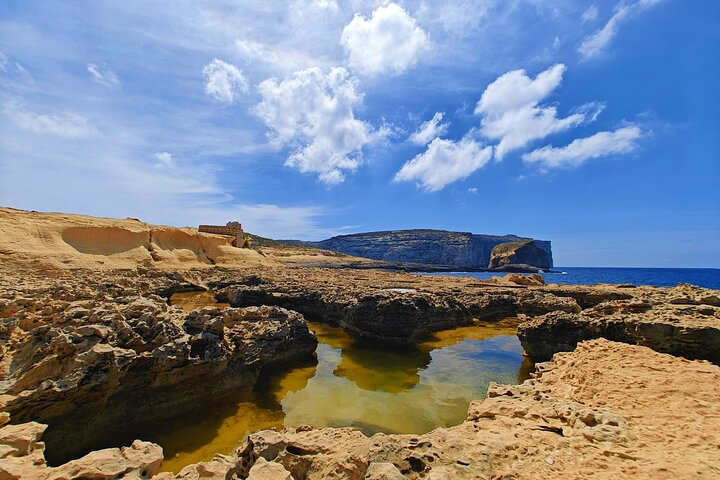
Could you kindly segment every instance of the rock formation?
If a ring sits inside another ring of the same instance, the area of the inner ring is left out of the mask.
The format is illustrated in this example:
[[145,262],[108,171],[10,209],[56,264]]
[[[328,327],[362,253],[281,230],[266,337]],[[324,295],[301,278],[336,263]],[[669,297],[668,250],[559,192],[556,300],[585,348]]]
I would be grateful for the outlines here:
[[83,479],[106,480],[121,478],[143,479],[152,477],[158,471],[163,458],[162,448],[155,444],[136,440],[130,447],[112,448],[92,452],[80,458],[56,467],[48,467],[45,458],[45,445],[41,440],[47,426],[36,422],[11,425],[5,425],[11,417],[3,412],[0,416],[0,478],[4,480],[77,480]]
[[462,232],[452,232],[440,230],[399,230],[395,231],[373,232],[338,236],[318,242],[309,242],[310,245],[355,256],[391,262],[401,262],[434,265],[451,266],[459,270],[487,269],[491,260],[491,253],[496,246],[501,244],[520,241],[532,241],[533,246],[546,254],[537,256],[538,260],[528,253],[522,256],[528,261],[519,263],[526,263],[537,268],[552,268],[552,256],[550,242],[518,237],[513,235],[502,236],[480,235]]
[[[553,362],[539,365],[538,378],[518,386],[491,386],[487,399],[472,403],[466,423],[420,435],[365,435],[350,428],[254,432],[234,455],[216,455],[212,460],[185,467],[175,478],[310,478],[710,478],[719,477],[720,368],[694,358],[720,363],[720,292],[696,287],[656,288],[627,285],[545,285],[541,276],[508,275],[483,282],[469,277],[423,276],[373,270],[343,269],[331,253],[326,268],[286,267],[261,255],[231,247],[225,238],[186,229],[151,226],[135,220],[116,220],[0,209],[0,411],[9,411],[17,425],[6,425],[10,416],[0,413],[0,479],[147,478],[155,472],[162,453],[158,446],[139,441],[117,442],[119,426],[137,421],[153,426],[167,418],[195,414],[225,395],[247,395],[262,372],[281,363],[311,357],[317,342],[303,317],[339,325],[355,338],[397,344],[420,342],[430,331],[520,316],[519,336],[528,355]],[[214,289],[216,298],[232,307],[203,307],[186,311],[167,302],[174,292]],[[100,450],[63,464],[105,437],[129,448]],[[227,251],[246,252],[239,263],[218,264]],[[502,258],[522,258],[522,246]],[[294,259],[325,257],[299,253]],[[167,480],[175,476],[165,473],[155,477]]]
[[720,297],[713,291],[687,285],[681,285],[674,289],[668,289],[667,295],[660,297],[654,289],[642,290],[633,288],[636,294],[629,298],[608,300],[577,313],[553,312],[522,321],[518,327],[518,335],[527,354],[536,360],[548,360],[555,352],[572,351],[580,341],[602,337],[611,340],[647,346],[655,350],[692,359],[707,359],[720,366]]
[[[35,290],[30,297],[26,289],[18,296],[18,285],[4,289],[0,309],[3,329],[0,335],[5,352],[2,359],[1,410],[9,411],[17,421],[40,421],[54,425],[46,436],[48,442],[63,445],[73,450],[63,451],[59,445],[51,451],[53,461],[82,450],[84,446],[113,436],[122,427],[130,427],[133,422],[147,424],[197,410],[200,404],[239,392],[250,392],[263,369],[312,355],[318,343],[301,314],[276,307],[226,308],[205,308],[186,313],[179,307],[169,307],[166,299],[151,293],[162,288],[168,277],[162,276],[134,283],[131,277],[105,277],[105,284],[69,278],[51,288]],[[80,405],[84,415],[76,415]]]
[[493,248],[488,266],[492,270],[510,270],[515,269],[524,270],[536,268],[547,270],[552,268],[552,257],[548,250],[542,248],[537,245],[536,241],[530,240],[524,240],[499,244]]
[[179,228],[147,224],[136,219],[112,219],[66,214],[30,212],[8,208],[0,208],[0,262],[13,264],[15,269],[24,268],[30,262],[38,262],[45,268],[77,268],[102,269],[135,268],[139,265],[170,269],[201,267],[216,265],[243,266],[273,265],[272,261],[250,249],[240,249],[232,246],[235,237],[203,233],[191,228]]
[[520,314],[535,315],[556,311],[579,312],[580,308],[574,299],[533,289],[512,287],[503,289],[481,282],[447,278],[419,276],[379,272],[360,272],[348,270],[304,269],[300,271],[279,269],[263,275],[259,284],[249,285],[236,275],[233,279],[208,281],[208,285],[218,287],[218,297],[234,306],[274,305],[300,312],[308,318],[339,325],[354,337],[387,343],[413,343],[430,332],[462,325],[469,325],[476,320],[498,320]]
[[[233,456],[227,456],[202,464],[202,471],[217,472],[212,478],[292,478],[297,480],[356,479],[465,479],[630,478],[637,479],[679,478],[703,480],[720,477],[720,449],[716,433],[720,427],[720,368],[705,362],[690,362],[643,347],[601,340],[582,342],[574,352],[556,354],[551,362],[537,365],[536,379],[517,385],[490,385],[487,399],[471,403],[466,421],[458,426],[438,429],[423,435],[386,435],[381,433],[368,437],[351,428],[314,428],[307,426],[282,431],[266,430],[251,434]],[[176,478],[197,478],[182,473],[197,471],[197,466],[189,466]]]

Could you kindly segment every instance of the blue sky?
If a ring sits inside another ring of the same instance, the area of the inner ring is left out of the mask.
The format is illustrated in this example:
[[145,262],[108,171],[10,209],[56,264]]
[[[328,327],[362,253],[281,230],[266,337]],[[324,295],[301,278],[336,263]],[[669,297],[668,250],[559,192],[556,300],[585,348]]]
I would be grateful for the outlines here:
[[139,218],[150,222],[181,226],[239,220],[248,231],[277,238],[319,239],[342,233],[403,228],[436,228],[494,234],[514,233],[553,241],[556,264],[563,266],[663,266],[720,267],[720,1],[626,0],[601,1],[517,0],[400,1],[318,0],[273,2],[189,1],[4,1],[0,11],[0,204],[17,208]]

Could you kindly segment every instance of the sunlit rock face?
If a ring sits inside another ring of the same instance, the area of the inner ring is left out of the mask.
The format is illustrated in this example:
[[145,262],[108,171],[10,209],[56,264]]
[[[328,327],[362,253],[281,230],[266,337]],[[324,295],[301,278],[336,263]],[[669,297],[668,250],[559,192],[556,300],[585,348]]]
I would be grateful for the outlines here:
[[522,240],[499,244],[493,248],[488,266],[489,268],[494,270],[503,269],[512,270],[513,267],[522,269],[525,266],[543,269],[549,269],[553,267],[551,252],[547,249],[543,249],[539,241]]
[[313,355],[318,342],[301,314],[276,307],[223,308],[207,307],[185,312],[179,307],[169,306],[166,299],[147,291],[149,285],[139,282],[130,287],[123,286],[129,278],[111,277],[116,283],[96,283],[90,279],[68,280],[69,284],[36,294],[33,301],[7,319],[16,324],[11,341],[14,348],[4,356],[10,367],[2,383],[2,409],[9,411],[17,421],[40,420],[51,425],[44,438],[51,447],[48,459],[52,464],[65,460],[65,455],[139,423],[150,424],[198,410],[202,402],[236,392],[250,392],[264,369]]
[[[581,288],[574,291],[579,303],[588,307],[579,312],[552,312],[539,316],[525,319],[518,327],[518,335],[527,355],[539,361],[548,360],[557,352],[572,351],[580,341],[603,337],[610,340],[647,346],[657,351],[685,357],[689,359],[704,359],[720,365],[720,298],[716,291],[682,284],[675,288],[666,290],[663,297],[656,296],[654,290],[641,291],[639,296],[620,295],[610,287],[595,286],[583,297]],[[593,299],[598,303],[589,307]]]

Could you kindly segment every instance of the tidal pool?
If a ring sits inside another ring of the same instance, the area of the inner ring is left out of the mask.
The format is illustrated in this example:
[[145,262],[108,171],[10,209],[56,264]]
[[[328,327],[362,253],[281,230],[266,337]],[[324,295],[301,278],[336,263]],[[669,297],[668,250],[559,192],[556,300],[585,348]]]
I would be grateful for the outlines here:
[[[163,447],[166,458],[161,469],[176,472],[185,465],[210,459],[214,453],[230,453],[247,434],[260,429],[290,427],[308,424],[318,427],[354,426],[367,433],[425,433],[437,427],[454,425],[464,421],[470,400],[485,397],[489,382],[518,383],[526,378],[531,367],[521,354],[522,349],[516,335],[517,320],[509,319],[501,322],[463,327],[435,333],[416,346],[405,348],[371,345],[354,341],[342,329],[317,322],[308,322],[320,341],[316,353],[317,359],[264,375],[251,396],[227,400],[194,417],[185,418],[176,423],[156,426],[150,435],[138,433],[141,438],[157,442]],[[185,298],[173,298],[175,304],[185,303],[192,296],[184,293]],[[207,296],[205,305],[214,303],[214,297]],[[197,307],[200,300],[195,298],[191,303]]]

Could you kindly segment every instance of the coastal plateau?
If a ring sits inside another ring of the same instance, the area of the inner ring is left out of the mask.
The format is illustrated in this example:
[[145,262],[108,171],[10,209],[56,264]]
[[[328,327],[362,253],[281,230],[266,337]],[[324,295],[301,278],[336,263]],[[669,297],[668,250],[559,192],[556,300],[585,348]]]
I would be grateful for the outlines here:
[[510,235],[500,236],[474,234],[466,232],[455,232],[440,230],[420,229],[422,230],[402,230],[362,233],[338,236],[318,242],[309,242],[308,245],[354,256],[390,262],[398,262],[452,267],[457,270],[495,269],[500,268],[511,269],[514,265],[519,270],[535,269],[549,269],[553,268],[551,245],[549,241],[537,240]]

